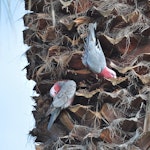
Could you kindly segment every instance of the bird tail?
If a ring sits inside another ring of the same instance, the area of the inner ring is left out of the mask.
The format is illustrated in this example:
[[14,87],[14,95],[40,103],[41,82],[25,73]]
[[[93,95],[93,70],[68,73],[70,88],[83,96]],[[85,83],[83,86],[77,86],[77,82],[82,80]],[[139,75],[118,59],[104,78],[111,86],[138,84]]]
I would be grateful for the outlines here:
[[[88,34],[87,41],[87,45],[92,45],[89,43],[94,43],[92,44],[98,47],[98,49],[102,50],[102,48],[99,40],[96,40],[95,32],[97,25],[96,21],[95,23],[90,23],[88,29]],[[91,50],[93,49],[92,47]]]
[[87,61],[87,59],[88,51],[93,49],[93,46],[91,49],[90,47],[94,45],[96,45],[95,31],[97,24],[98,23],[89,23],[88,29],[88,33],[84,46],[85,51],[84,52],[82,59],[82,63],[86,66],[88,66]]
[[95,35],[95,30],[97,26],[97,23],[90,23],[88,28],[88,32],[87,41],[89,43],[93,41],[95,44],[96,40]]
[[48,124],[48,127],[47,127],[49,131],[52,126],[54,122],[60,113],[61,109],[62,108],[56,108],[52,113],[51,111],[51,115],[50,120]]

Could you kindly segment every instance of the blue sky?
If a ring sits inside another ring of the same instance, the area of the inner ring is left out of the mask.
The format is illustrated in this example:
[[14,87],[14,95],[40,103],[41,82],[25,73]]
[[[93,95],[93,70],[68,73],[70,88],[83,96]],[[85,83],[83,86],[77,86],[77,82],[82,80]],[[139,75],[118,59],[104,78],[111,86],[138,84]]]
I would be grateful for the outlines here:
[[[33,138],[28,135],[29,130],[31,130],[34,126],[34,120],[31,112],[33,108],[34,103],[31,97],[35,94],[32,89],[34,84],[34,82],[26,80],[26,71],[21,71],[27,64],[27,62],[24,53],[28,49],[27,45],[23,45],[23,36],[22,31],[25,29],[22,18],[26,11],[24,9],[24,4],[23,0],[0,0],[0,103],[0,134],[1,132],[0,141],[0,148],[3,150],[34,150]],[[9,15],[7,14],[9,10]],[[9,1],[9,3],[6,2]]]

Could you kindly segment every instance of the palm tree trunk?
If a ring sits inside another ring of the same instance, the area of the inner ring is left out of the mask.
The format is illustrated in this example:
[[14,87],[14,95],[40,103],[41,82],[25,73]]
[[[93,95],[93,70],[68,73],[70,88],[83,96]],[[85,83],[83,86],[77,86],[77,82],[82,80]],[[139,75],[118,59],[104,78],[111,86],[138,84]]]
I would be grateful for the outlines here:
[[[149,38],[150,32],[150,5],[148,0],[120,0],[68,0],[25,0],[25,9],[33,11],[24,15],[24,25],[29,28],[24,31],[24,43],[31,47],[26,51],[26,56],[29,63],[26,67],[27,71],[27,79],[36,81],[34,89],[40,96],[33,97],[35,104],[33,114],[35,121],[35,128],[29,133],[35,137],[35,142],[39,142],[42,144],[36,145],[36,150],[67,149],[95,150],[108,149],[124,149],[128,150],[133,149],[140,149],[147,150],[150,146],[149,115],[150,73],[150,48],[149,50],[150,42]],[[90,22],[97,22],[96,36],[100,41],[107,60],[108,66],[117,72],[117,79],[109,79],[98,78],[83,65],[81,60],[84,49],[84,40],[87,34],[87,27]],[[45,115],[52,101],[49,92],[52,85],[57,81],[63,79],[73,79],[77,84],[77,91],[72,106],[62,111],[49,132],[47,129],[47,125],[50,118]]]

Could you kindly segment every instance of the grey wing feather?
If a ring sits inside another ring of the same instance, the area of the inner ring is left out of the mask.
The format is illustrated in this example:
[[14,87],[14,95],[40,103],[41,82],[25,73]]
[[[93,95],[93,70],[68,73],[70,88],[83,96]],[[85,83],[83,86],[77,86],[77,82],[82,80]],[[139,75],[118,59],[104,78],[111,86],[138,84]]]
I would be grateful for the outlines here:
[[61,88],[61,89],[54,99],[53,103],[52,103],[54,107],[58,107],[65,108],[66,106],[66,104],[68,101],[69,100],[72,98],[73,98],[74,95],[76,90],[76,84],[73,80],[69,80],[65,82]]
[[96,39],[95,34],[96,24],[90,23],[89,26],[89,31],[88,35],[86,39],[85,46],[84,45],[85,52],[82,59],[83,64],[86,64],[90,69],[92,71],[96,73],[100,73],[102,69],[106,66],[106,60],[99,41],[98,42],[97,40],[98,44],[96,44]]
[[47,127],[48,129],[49,131],[52,126],[54,122],[60,113],[61,109],[62,108],[59,108],[55,109],[52,113],[51,111],[51,116]]

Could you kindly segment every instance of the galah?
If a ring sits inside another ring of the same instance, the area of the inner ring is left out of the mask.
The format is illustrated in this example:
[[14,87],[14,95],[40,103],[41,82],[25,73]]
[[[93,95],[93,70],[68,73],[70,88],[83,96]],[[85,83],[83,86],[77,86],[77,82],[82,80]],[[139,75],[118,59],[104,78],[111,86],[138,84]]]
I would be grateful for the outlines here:
[[97,24],[95,23],[90,23],[88,27],[88,34],[85,43],[84,47],[85,51],[84,51],[82,59],[82,63],[87,67],[93,72],[97,74],[99,75],[97,76],[103,76],[103,77],[108,79],[111,78],[116,78],[116,73],[112,69],[108,68],[106,63],[106,59],[101,46],[99,40],[96,40],[95,33],[96,28]]
[[53,101],[48,110],[46,114],[46,116],[51,115],[50,120],[48,124],[48,129],[49,131],[51,127],[56,119],[60,113],[62,109],[64,109],[68,107],[72,104],[76,90],[76,85],[75,81],[71,80],[66,80],[62,81],[59,81],[54,84],[50,90],[50,94],[53,98]]

